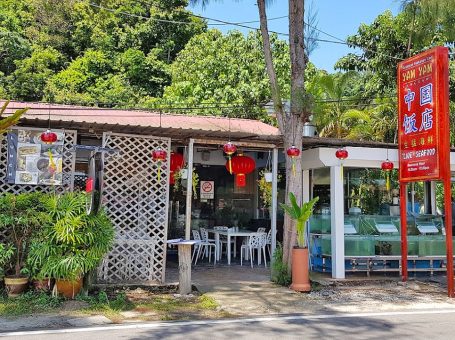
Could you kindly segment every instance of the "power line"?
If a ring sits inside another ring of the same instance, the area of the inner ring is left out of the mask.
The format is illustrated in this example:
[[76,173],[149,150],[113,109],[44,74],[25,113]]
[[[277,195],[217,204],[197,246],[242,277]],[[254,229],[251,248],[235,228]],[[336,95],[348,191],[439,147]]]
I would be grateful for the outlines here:
[[[180,24],[187,25],[191,25],[195,23],[184,21],[180,21],[148,17],[114,9],[105,7],[94,3],[89,3],[90,6],[98,8],[115,14],[118,13],[127,16],[135,17],[135,18],[148,20],[166,23]],[[212,23],[206,23],[209,25],[219,26],[222,25],[236,25],[238,26],[251,23],[258,23],[259,20],[234,23],[228,22],[224,22],[217,19],[209,18],[201,16],[196,15],[190,12],[189,15],[202,19],[218,22],[216,24]],[[278,20],[289,17],[287,16],[279,16],[281,17],[276,17],[268,19],[268,21]]]
[[[253,20],[255,21],[236,22],[231,24],[232,23],[208,23],[208,25],[215,26],[220,26],[231,25],[236,24],[234,25],[243,24],[258,23],[261,21],[257,20]],[[267,19],[267,21],[272,21],[281,19],[286,18],[288,18],[287,14],[283,16],[270,18]],[[195,14],[190,14],[193,15]]]
[[[310,38],[310,40],[328,43],[341,44],[351,47],[353,46],[364,50],[391,58],[397,60],[404,60],[398,57],[392,56],[376,51],[354,44],[323,31],[305,22],[304,22],[307,26],[312,28],[324,34],[339,41],[335,41],[326,39]],[[122,11],[120,11],[109,8],[93,3],[89,3],[90,6],[94,7],[114,13],[117,13],[142,19],[169,23],[190,25],[194,23],[171,20],[146,17]],[[243,23],[236,23],[218,19],[203,16],[190,13],[191,16],[205,20],[213,21],[220,24],[226,25],[230,25],[248,29],[253,30],[259,31],[259,28],[254,27],[246,25]],[[289,37],[289,34],[275,31],[269,31],[270,33],[284,36]]]

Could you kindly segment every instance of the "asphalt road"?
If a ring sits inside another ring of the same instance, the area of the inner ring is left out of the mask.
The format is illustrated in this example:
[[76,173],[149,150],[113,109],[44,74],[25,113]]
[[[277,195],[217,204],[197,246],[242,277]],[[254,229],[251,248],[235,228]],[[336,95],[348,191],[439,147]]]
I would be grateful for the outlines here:
[[128,324],[98,327],[43,331],[10,333],[0,333],[0,340],[7,339],[16,340],[20,339],[57,340],[75,339],[80,340],[91,339],[104,340],[175,339],[231,339],[338,339],[432,339],[455,339],[455,310],[432,310],[430,311],[348,314],[336,314],[305,316],[301,315],[293,315],[211,321],[198,321]]

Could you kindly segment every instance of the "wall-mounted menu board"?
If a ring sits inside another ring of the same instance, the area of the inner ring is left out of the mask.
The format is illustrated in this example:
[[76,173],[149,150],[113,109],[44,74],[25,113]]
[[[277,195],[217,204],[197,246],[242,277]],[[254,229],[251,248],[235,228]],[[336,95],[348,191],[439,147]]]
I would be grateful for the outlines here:
[[62,170],[63,148],[65,133],[61,130],[51,130],[57,134],[57,142],[50,144],[46,144],[42,142],[40,136],[46,130],[41,130],[22,128],[17,128],[12,130],[7,134],[8,142],[8,155],[6,181],[11,184],[42,185],[62,185]]

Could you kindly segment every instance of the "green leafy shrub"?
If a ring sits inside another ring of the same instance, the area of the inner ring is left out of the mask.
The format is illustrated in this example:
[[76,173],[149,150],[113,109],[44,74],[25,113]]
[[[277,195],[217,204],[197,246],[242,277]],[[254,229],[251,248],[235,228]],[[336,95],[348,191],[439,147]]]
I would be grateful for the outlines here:
[[86,199],[84,194],[67,193],[63,195],[51,195],[47,197],[44,203],[50,222],[44,230],[33,241],[28,261],[37,278],[49,277],[74,281],[96,268],[103,257],[111,248],[114,240],[114,229],[110,220],[104,211],[100,211],[97,215],[86,215]]
[[281,243],[277,243],[277,246],[274,252],[273,256],[272,277],[272,281],[280,285],[285,286],[289,286],[291,282],[291,276],[290,271],[287,265],[283,261],[283,249]]
[[315,203],[319,200],[319,197],[316,197],[311,200],[300,205],[298,204],[294,193],[290,192],[289,195],[290,203],[292,204],[287,205],[282,203],[280,204],[284,211],[288,214],[290,218],[296,221],[297,242],[299,247],[302,248],[306,247],[305,236],[306,223],[312,214]]
[[4,266],[9,262],[11,258],[14,254],[14,248],[12,245],[8,245],[0,243],[0,278],[4,276]]
[[[6,229],[6,244],[2,247],[7,250],[9,255],[8,260],[12,258],[12,261],[7,261],[3,264],[6,274],[10,273],[17,277],[19,277],[24,267],[33,234],[37,232],[48,220],[48,215],[44,212],[43,197],[43,193],[23,193],[18,195],[10,194],[5,194],[0,197],[0,228]],[[14,252],[11,254],[11,249]]]

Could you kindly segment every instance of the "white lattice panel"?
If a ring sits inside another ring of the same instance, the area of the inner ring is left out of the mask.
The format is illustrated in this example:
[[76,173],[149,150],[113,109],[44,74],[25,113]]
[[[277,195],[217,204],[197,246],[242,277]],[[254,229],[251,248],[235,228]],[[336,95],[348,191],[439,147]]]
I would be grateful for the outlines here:
[[[7,142],[6,133],[0,136],[0,193],[12,193],[17,194],[26,192],[43,191],[49,192],[55,189],[58,192],[64,192],[73,190],[75,162],[75,153],[71,151],[74,144],[76,144],[77,138],[77,131],[71,130],[65,130],[65,134],[63,158],[62,170],[63,172],[63,183],[61,186],[35,185],[9,184],[5,182],[7,163]],[[22,127],[20,129],[39,130],[45,131],[45,129],[30,128]],[[4,236],[0,228],[0,241]]]
[[[141,283],[155,281],[164,282],[166,255],[168,200],[168,186],[170,147],[170,139],[155,137],[106,133],[103,138],[105,147],[119,150],[117,154],[105,156],[104,175],[104,192],[103,203],[114,224],[116,231],[116,241],[113,249],[105,258],[99,270],[99,280],[107,283],[122,282],[128,282]],[[168,158],[166,163],[161,164],[160,178],[158,181],[158,164],[153,162],[151,154],[158,146],[168,151]]]

